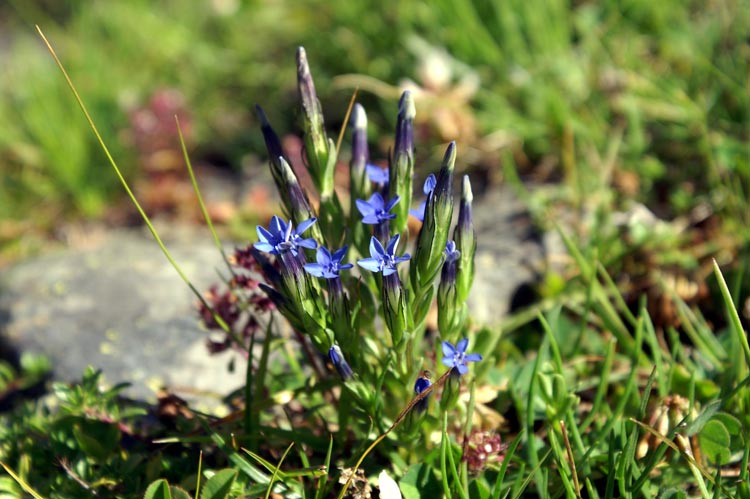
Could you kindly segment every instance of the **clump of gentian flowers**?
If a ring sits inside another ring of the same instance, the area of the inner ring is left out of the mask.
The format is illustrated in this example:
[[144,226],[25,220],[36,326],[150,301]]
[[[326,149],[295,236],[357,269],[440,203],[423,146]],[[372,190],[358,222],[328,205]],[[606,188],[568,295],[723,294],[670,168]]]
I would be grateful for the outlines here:
[[[297,54],[298,83],[304,139],[304,158],[315,192],[304,191],[277,134],[260,106],[255,107],[267,149],[272,176],[281,196],[281,213],[257,228],[257,241],[235,253],[232,260],[236,268],[225,294],[213,288],[201,313],[207,326],[225,331],[226,337],[213,345],[213,351],[237,341],[241,347],[247,347],[247,338],[269,323],[268,313],[279,313],[285,318],[305,351],[317,352],[309,361],[328,368],[329,376],[318,369],[319,376],[337,378],[342,387],[338,424],[367,429],[372,421],[386,434],[408,418],[409,431],[415,431],[429,411],[430,394],[442,386],[441,408],[448,411],[457,401],[461,378],[469,372],[469,363],[482,360],[481,354],[468,352],[470,329],[466,302],[473,279],[476,242],[472,221],[472,191],[468,176],[464,176],[458,203],[458,222],[453,226],[456,143],[449,143],[438,171],[429,174],[419,188],[417,207],[412,206],[415,170],[430,170],[428,165],[415,165],[413,124],[417,109],[409,91],[401,96],[395,127],[394,147],[386,168],[371,163],[367,139],[367,117],[363,106],[354,104],[351,116],[351,151],[349,165],[349,202],[345,206],[333,180],[340,154],[333,140],[326,134],[323,115],[303,48]],[[436,304],[438,311],[438,335],[426,333],[428,312]],[[417,235],[409,232],[407,222],[410,215],[422,223]],[[441,372],[434,379],[429,369]]]

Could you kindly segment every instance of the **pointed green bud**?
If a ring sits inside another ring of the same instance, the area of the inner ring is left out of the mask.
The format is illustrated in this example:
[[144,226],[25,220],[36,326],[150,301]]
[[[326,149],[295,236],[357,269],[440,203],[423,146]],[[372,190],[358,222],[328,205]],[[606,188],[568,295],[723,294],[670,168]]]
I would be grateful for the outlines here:
[[382,293],[385,321],[391,333],[393,346],[400,351],[404,334],[408,327],[408,320],[409,316],[407,308],[405,292],[402,284],[398,276],[397,272],[388,275],[384,275],[383,280]]
[[370,195],[370,183],[368,179],[366,167],[369,159],[369,151],[367,139],[367,118],[365,110],[361,104],[355,103],[352,112],[351,120],[352,128],[352,154],[350,164],[350,175],[351,213],[357,213],[355,202],[356,199],[367,199]]
[[454,232],[453,238],[456,243],[456,248],[460,253],[460,257],[457,263],[456,281],[457,299],[458,303],[465,303],[469,295],[475,274],[474,261],[476,250],[476,236],[473,225],[472,207],[473,197],[470,180],[467,174],[462,178],[462,192],[457,223]]
[[310,71],[304,47],[299,47],[297,51],[297,67],[298,91],[301,103],[304,134],[305,153],[310,174],[322,198],[329,198],[333,193],[334,181],[333,177],[335,161],[331,161],[334,149],[330,149],[330,143],[326,135],[322,109],[316,93],[314,83]]
[[456,285],[457,269],[460,253],[456,248],[456,244],[452,241],[448,241],[445,251],[445,260],[442,267],[441,277],[438,289],[437,299],[438,311],[438,327],[442,337],[453,340],[460,317],[460,313],[464,303],[457,301],[457,292]]
[[452,409],[458,401],[460,393],[460,381],[461,375],[456,367],[451,369],[451,373],[443,386],[443,390],[440,402],[440,407],[442,411],[447,411]]
[[448,239],[453,209],[453,197],[452,186],[456,155],[456,147],[455,142],[451,142],[446,151],[440,171],[438,175],[436,187],[428,196],[425,207],[424,220],[417,240],[416,265],[412,267],[411,279],[414,289],[421,289],[431,285],[439,270],[443,260],[443,255]]

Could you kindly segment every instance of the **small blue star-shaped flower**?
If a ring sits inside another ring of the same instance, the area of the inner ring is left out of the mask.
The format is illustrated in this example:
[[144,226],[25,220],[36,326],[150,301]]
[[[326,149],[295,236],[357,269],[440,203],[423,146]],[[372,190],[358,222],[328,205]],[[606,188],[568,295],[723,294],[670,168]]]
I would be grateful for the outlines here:
[[261,226],[257,226],[256,230],[260,240],[254,244],[255,249],[276,255],[289,251],[296,256],[298,251],[298,246],[314,250],[317,246],[317,242],[311,238],[302,239],[301,234],[305,232],[310,226],[316,222],[316,218],[311,218],[301,223],[295,231],[290,220],[288,224],[278,217],[273,216],[268,230]]
[[322,277],[328,279],[332,279],[338,277],[340,270],[345,270],[353,267],[353,264],[340,264],[348,249],[347,245],[336,251],[332,255],[327,248],[321,246],[317,248],[316,257],[317,263],[309,263],[304,266],[305,270],[310,274],[317,277]]
[[365,168],[367,174],[370,181],[381,186],[386,186],[389,182],[389,168],[382,168],[378,166],[373,164],[367,163]]
[[374,193],[368,201],[360,200],[356,200],[356,205],[363,217],[362,222],[366,224],[378,224],[386,220],[394,219],[397,215],[389,213],[392,208],[399,202],[399,196],[395,196],[386,203],[380,193]]
[[356,263],[362,267],[373,272],[382,272],[385,277],[397,272],[397,265],[402,262],[409,260],[410,256],[408,253],[403,256],[394,255],[400,238],[398,233],[390,239],[385,250],[377,238],[372,237],[369,248],[372,257],[360,260]]
[[444,356],[441,362],[448,367],[457,369],[460,375],[465,375],[468,371],[468,362],[477,362],[482,360],[482,355],[478,354],[466,354],[466,349],[468,345],[468,339],[466,338],[460,340],[455,347],[448,341],[443,341],[442,346]]
[[[425,180],[423,187],[423,193],[427,196],[429,196],[435,188],[437,184],[437,180],[435,174],[430,174]],[[410,214],[419,220],[423,222],[424,218],[425,210],[427,201],[425,199],[420,205],[417,209],[413,209],[409,210]]]

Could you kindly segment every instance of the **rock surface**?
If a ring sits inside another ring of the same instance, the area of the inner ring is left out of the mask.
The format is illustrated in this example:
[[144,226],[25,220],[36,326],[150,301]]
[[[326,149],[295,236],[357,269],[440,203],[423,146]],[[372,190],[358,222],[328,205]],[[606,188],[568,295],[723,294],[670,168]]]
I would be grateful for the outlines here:
[[[198,400],[211,407],[212,394],[216,400],[242,385],[245,372],[227,373],[227,365],[233,353],[209,356],[205,346],[207,332],[199,326],[195,309],[196,298],[168,262],[147,231],[132,229],[111,232],[85,250],[72,249],[50,254],[19,264],[2,274],[0,288],[0,308],[8,322],[0,327],[0,332],[15,350],[43,353],[52,361],[54,379],[71,380],[80,379],[86,364],[101,368],[108,383],[131,382],[132,386],[124,393],[135,398],[154,401],[156,389],[164,386],[191,401]],[[218,280],[216,270],[222,267],[221,258],[208,233],[190,229],[185,231],[169,230],[165,242],[179,264],[198,290],[203,290]]]
[[[54,379],[78,380],[87,364],[102,369],[109,383],[125,381],[133,383],[126,395],[153,402],[156,389],[163,386],[192,402],[210,408],[229,392],[242,386],[244,379],[244,363],[234,352],[210,357],[205,347],[206,331],[199,326],[195,309],[195,297],[166,259],[147,231],[140,229],[123,229],[108,233],[84,249],[68,249],[29,260],[4,271],[0,276],[0,335],[16,352],[29,351],[43,353],[52,361]],[[507,313],[520,288],[535,278],[535,270],[543,258],[543,248],[521,203],[510,192],[500,189],[475,199],[474,214],[478,240],[476,263],[477,272],[470,302],[475,323],[496,325]],[[178,229],[171,228],[161,235],[173,255],[200,292],[218,280],[217,269],[223,269],[223,264],[208,232],[194,228]],[[231,375],[226,367],[234,354],[239,368]]]

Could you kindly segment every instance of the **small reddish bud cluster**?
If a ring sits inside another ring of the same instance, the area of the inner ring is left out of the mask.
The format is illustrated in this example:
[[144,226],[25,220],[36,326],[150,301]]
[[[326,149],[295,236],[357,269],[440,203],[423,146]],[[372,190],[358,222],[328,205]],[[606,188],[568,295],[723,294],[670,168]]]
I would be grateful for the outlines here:
[[[231,264],[239,270],[228,282],[228,289],[221,293],[216,285],[210,287],[205,294],[205,301],[198,304],[199,314],[206,328],[223,333],[219,338],[208,338],[207,347],[211,354],[219,353],[231,348],[236,348],[244,352],[247,348],[247,342],[258,329],[262,328],[258,317],[274,310],[276,306],[260,288],[259,274],[262,269],[252,254],[251,247],[243,249],[237,249],[231,259]],[[222,320],[243,344],[236,344],[232,337],[223,330],[216,316]]]
[[474,430],[471,434],[464,447],[464,453],[463,460],[467,462],[469,472],[473,475],[479,475],[488,465],[502,463],[509,444],[502,443],[500,435],[492,431],[478,431]]

